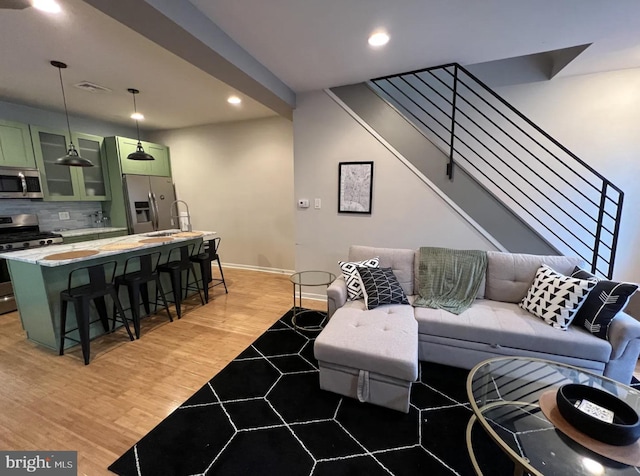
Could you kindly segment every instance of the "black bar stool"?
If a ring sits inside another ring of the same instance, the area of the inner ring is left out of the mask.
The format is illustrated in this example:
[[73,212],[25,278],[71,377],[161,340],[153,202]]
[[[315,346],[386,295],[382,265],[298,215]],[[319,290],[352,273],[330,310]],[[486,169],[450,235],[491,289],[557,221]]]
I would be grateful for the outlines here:
[[[132,256],[125,261],[124,273],[115,278],[115,288],[118,293],[120,286],[126,286],[128,292],[130,307],[134,325],[135,336],[138,340],[140,336],[140,297],[142,297],[142,301],[147,317],[150,313],[150,304],[148,286],[149,282],[154,281],[156,285],[156,292],[154,304],[154,313],[157,312],[158,302],[158,297],[162,298],[162,302],[170,321],[173,321],[172,317],[168,308],[166,297],[159,278],[159,274],[157,269],[161,255],[160,251],[138,256]],[[138,264],[138,270],[128,272],[129,268]]]
[[[224,276],[219,258],[218,251],[221,240],[220,236],[210,240],[204,241],[200,244],[199,253],[190,258],[191,261],[199,264],[201,273],[201,281],[205,299],[205,303],[209,301],[209,289],[221,284],[224,285],[225,293],[228,293]],[[217,261],[218,267],[221,275],[221,279],[212,277],[212,261]],[[211,286],[208,285],[212,282]]]
[[[172,287],[172,292],[174,300],[172,301],[175,305],[179,320],[181,317],[182,285],[182,272],[187,271],[185,291],[185,299],[189,289],[189,279],[192,272],[195,284],[197,288],[197,278],[194,266],[190,259],[191,252],[194,248],[193,244],[176,247],[170,250],[167,262],[157,266],[157,270],[161,273],[168,273],[170,278]],[[172,257],[177,250],[180,254],[180,258],[172,261]],[[205,304],[201,293],[198,286],[198,293],[203,306]]]
[[[65,338],[81,343],[85,366],[89,364],[90,356],[90,324],[101,320],[105,332],[109,332],[109,325],[106,305],[104,297],[108,295],[113,299],[116,310],[113,315],[114,327],[116,319],[123,323],[130,339],[134,340],[113,283],[117,265],[116,261],[111,261],[104,263],[80,268],[73,270],[69,273],[67,289],[60,293],[61,304],[60,321],[60,342],[59,355],[64,355],[64,348]],[[73,303],[77,322],[77,328],[66,330],[66,316],[69,301]],[[87,273],[90,283],[80,286],[70,287],[74,276],[78,279],[79,273]],[[94,301],[99,317],[91,322],[89,303],[90,299]],[[67,336],[68,333],[79,330],[80,340]],[[106,269],[106,268],[113,265],[113,269],[108,280]]]

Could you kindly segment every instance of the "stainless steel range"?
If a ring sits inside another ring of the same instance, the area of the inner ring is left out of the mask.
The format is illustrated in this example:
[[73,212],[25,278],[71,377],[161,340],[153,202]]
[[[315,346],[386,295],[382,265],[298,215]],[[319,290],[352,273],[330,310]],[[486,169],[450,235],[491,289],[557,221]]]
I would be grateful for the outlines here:
[[23,215],[4,216],[0,216],[0,314],[16,310],[16,306],[6,260],[1,258],[3,253],[31,248],[35,248],[55,244],[62,243],[63,239],[61,235],[49,232],[44,232],[40,231],[38,223],[37,215],[29,214],[21,214]]

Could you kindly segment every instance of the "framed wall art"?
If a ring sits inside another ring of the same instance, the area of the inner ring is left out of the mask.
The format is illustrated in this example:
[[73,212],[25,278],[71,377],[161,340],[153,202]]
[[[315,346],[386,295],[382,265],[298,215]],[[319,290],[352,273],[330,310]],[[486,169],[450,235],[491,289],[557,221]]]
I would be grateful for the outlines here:
[[373,162],[339,162],[339,189],[338,212],[341,213],[371,214],[372,204],[373,168]]

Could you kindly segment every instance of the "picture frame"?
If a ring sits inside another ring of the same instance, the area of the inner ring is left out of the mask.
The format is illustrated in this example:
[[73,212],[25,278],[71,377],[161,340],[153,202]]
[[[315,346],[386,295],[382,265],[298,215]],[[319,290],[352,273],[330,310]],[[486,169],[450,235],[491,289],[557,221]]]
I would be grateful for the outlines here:
[[338,213],[361,214],[371,214],[372,210],[373,175],[374,167],[373,160],[363,162],[339,162]]

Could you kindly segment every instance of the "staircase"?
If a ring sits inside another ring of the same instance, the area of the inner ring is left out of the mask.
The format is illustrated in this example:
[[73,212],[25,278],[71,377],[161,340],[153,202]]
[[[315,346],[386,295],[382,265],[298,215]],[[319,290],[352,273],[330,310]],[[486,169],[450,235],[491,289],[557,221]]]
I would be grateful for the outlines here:
[[623,198],[621,190],[536,125],[459,64],[447,65],[375,79],[368,83],[335,88],[330,90],[458,206],[509,251],[539,254],[564,254],[578,256],[590,265],[592,273],[612,278]]

